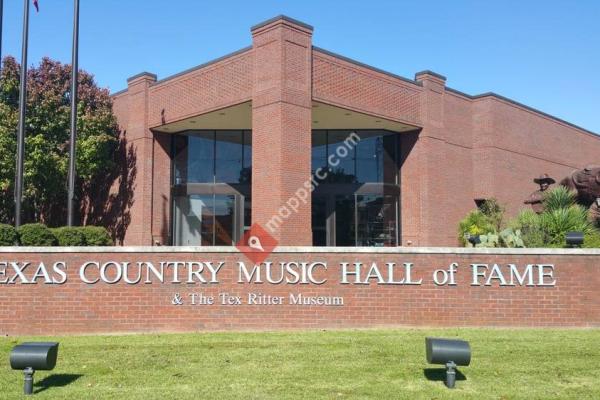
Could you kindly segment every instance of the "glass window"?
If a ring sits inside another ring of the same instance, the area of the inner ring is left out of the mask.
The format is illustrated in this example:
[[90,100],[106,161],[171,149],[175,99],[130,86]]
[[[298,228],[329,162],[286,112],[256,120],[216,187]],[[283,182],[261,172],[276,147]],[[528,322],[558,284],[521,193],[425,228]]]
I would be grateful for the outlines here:
[[244,183],[247,184],[251,183],[251,179],[252,175],[251,173],[252,159],[252,140],[251,131],[243,131],[243,167],[240,179],[240,183]]
[[[312,196],[313,207],[312,220],[314,245],[324,245],[328,238],[337,246],[396,246],[398,242],[398,177],[399,167],[398,163],[399,143],[398,133],[382,130],[314,130],[312,137],[312,171],[328,162],[329,170],[329,177],[321,183]],[[351,137],[354,132],[361,138],[357,141]],[[327,203],[332,217],[328,223]]]
[[178,134],[175,138],[175,149],[174,160],[175,170],[174,172],[175,184],[196,183],[214,183],[214,132],[195,132],[184,136]]
[[356,246],[355,235],[355,200],[353,195],[346,196],[335,196],[335,246]]
[[173,147],[174,185],[180,185],[191,183],[210,183],[249,184],[251,180],[252,150],[252,142],[251,131],[196,131],[174,136]]
[[357,246],[370,246],[379,247],[396,245],[396,200],[395,196],[383,195],[357,195],[356,199],[357,219]]
[[330,171],[330,176],[327,182],[336,183],[353,183],[357,182],[355,170],[355,146],[347,141],[347,140],[352,131],[329,131],[327,136],[328,138],[328,159]]
[[175,245],[179,245],[183,246],[190,245],[196,246],[203,245],[212,245],[213,241],[213,215],[212,211],[213,203],[213,195],[191,195],[189,196],[177,196],[174,200],[175,227],[174,238]]
[[235,202],[235,197],[231,195],[215,195],[214,204],[214,213],[215,217],[214,228],[214,245],[225,245],[229,246],[234,244],[233,236],[234,226]]
[[383,182],[383,136],[371,136],[361,135],[361,139],[356,146],[356,174],[358,182]]
[[244,216],[243,231],[242,235],[249,231],[251,227],[251,208],[252,210],[251,201],[251,197],[249,196],[245,196],[244,199]]
[[242,179],[243,151],[243,139],[241,131],[218,131],[215,136],[216,142],[215,183],[239,183]]
[[[173,245],[233,245],[249,227],[251,222],[250,191],[252,156],[252,144],[251,131],[233,130],[219,131],[191,131],[173,136],[172,156],[174,193],[180,193],[173,196]],[[205,185],[191,185],[200,183]]]
[[312,200],[312,223],[313,245],[316,246],[327,246],[327,241],[326,237],[327,233],[326,225],[327,219],[327,198],[323,196],[315,196]]
[[174,238],[174,245],[208,246],[213,245],[233,245],[235,202],[235,195],[190,195],[188,196],[177,196],[174,200],[175,227]]
[[327,131],[313,131],[312,138],[311,170],[313,174],[320,168],[319,175],[321,176],[326,171],[327,165]]

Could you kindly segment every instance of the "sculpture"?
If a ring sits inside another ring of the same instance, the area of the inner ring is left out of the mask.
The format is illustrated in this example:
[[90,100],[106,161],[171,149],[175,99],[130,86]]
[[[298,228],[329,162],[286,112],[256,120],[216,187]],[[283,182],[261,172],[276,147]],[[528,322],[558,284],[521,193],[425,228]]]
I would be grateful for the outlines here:
[[577,202],[582,205],[589,208],[589,213],[591,220],[600,221],[600,166],[588,166],[581,170],[575,170],[567,177],[560,182],[561,185],[566,187],[569,189],[577,192]]
[[533,181],[541,187],[532,193],[531,194],[528,199],[523,202],[526,204],[531,204],[532,210],[538,214],[543,213],[544,209],[543,201],[544,199],[544,192],[548,189],[550,185],[555,183],[555,180],[547,174],[543,174],[537,178],[534,178]]

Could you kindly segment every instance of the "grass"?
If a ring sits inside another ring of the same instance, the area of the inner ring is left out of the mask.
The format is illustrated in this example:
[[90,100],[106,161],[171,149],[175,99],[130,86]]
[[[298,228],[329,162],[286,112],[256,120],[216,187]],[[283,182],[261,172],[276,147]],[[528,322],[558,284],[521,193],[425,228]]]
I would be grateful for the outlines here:
[[[42,339],[60,341],[58,364],[55,371],[35,373],[35,398],[44,399],[375,399],[600,399],[600,330],[410,329],[381,330],[311,331],[296,332],[254,333],[151,334],[143,335],[62,337]],[[424,336],[459,337],[470,341],[473,353],[472,366],[459,368],[466,378],[458,381],[456,389],[450,391],[443,386],[441,371],[425,362]],[[9,369],[8,360],[10,349],[19,342],[40,338],[9,338],[0,338],[0,399],[22,398],[22,373]]]

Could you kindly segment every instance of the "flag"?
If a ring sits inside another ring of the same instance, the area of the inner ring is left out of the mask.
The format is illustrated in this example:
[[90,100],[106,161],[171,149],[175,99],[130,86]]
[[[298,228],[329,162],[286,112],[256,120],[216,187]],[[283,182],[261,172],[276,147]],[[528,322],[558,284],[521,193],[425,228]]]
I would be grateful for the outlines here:
[[39,7],[38,0],[33,0],[33,4],[36,10],[36,12],[39,12]]

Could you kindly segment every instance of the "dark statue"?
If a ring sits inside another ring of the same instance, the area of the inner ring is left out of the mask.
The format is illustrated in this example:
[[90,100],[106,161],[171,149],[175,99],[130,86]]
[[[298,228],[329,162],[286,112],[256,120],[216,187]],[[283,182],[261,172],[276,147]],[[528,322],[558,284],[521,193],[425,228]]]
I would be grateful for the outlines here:
[[[559,184],[577,193],[577,203],[589,209],[590,218],[595,221],[600,221],[600,166],[588,166],[581,170],[575,170],[567,177],[561,180]],[[541,187],[538,190],[532,193],[524,203],[531,205],[533,210],[538,214],[544,211],[543,201],[544,193],[555,180],[548,176],[548,174],[544,174],[539,177],[532,180]]]
[[543,202],[544,196],[544,192],[548,189],[550,185],[555,183],[554,179],[548,176],[548,174],[544,174],[539,177],[532,180],[541,187],[532,193],[531,194],[528,199],[523,202],[526,204],[530,204],[534,212],[538,214],[542,213],[544,210]]
[[575,170],[567,177],[560,182],[561,185],[566,187],[569,189],[577,192],[577,202],[582,205],[589,208],[589,213],[592,220],[600,221],[600,166],[588,166],[581,170]]

